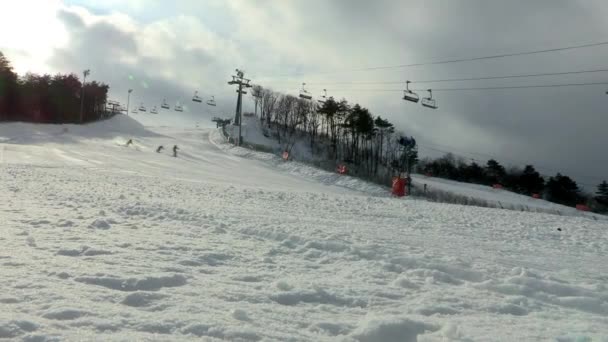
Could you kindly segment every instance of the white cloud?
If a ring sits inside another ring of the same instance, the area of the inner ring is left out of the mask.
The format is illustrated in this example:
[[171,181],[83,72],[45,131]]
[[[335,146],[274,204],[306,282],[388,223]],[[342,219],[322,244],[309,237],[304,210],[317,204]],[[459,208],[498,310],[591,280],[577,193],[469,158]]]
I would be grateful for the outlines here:
[[18,73],[24,73],[29,71],[40,72],[49,72],[50,68],[46,64],[46,59],[50,57],[54,48],[64,46],[67,42],[68,34],[54,16],[61,7],[61,2],[57,0],[42,1],[30,0],[4,2],[0,13],[0,51],[3,51],[12,62],[13,66]]

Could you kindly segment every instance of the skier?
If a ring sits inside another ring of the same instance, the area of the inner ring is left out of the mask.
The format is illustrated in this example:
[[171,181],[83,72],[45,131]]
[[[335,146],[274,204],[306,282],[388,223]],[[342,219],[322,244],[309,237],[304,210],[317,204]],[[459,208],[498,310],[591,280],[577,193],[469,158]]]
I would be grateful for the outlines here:
[[161,144],[156,150],[157,153],[160,153],[164,148]]
[[424,187],[424,193],[428,192],[427,191],[427,185],[425,182]]
[[129,139],[126,144],[126,148],[127,147],[133,144],[133,143],[132,139]]
[[177,145],[174,145],[173,150],[173,156],[176,157],[177,157],[177,150],[179,149]]

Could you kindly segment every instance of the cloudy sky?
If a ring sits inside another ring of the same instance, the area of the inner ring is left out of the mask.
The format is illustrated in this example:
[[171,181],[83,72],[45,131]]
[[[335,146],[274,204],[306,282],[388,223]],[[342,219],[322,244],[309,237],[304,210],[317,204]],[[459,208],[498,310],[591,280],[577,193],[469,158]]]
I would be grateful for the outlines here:
[[[413,89],[433,88],[440,109],[430,110],[401,99],[403,84],[366,84],[360,82],[397,82],[563,72],[607,69],[608,45],[521,56],[455,63],[368,70],[362,69],[550,49],[608,41],[608,3],[602,0],[519,0],[501,1],[471,0],[377,0],[204,0],[149,1],[137,0],[10,0],[4,2],[0,17],[0,49],[12,62],[17,72],[79,72],[91,68],[91,78],[108,83],[112,98],[126,103],[127,89],[134,89],[131,104],[159,105],[163,98],[187,106],[187,114],[166,113],[157,119],[160,124],[184,125],[207,120],[212,115],[231,116],[235,106],[235,91],[227,83],[236,68],[242,68],[252,82],[295,95],[304,81],[315,96],[327,89],[329,95],[368,107],[373,113],[390,119],[402,131],[417,138],[422,155],[438,156],[447,150],[465,158],[484,162],[491,156],[508,165],[534,164],[545,174],[566,173],[588,188],[608,177],[608,107],[608,72],[600,72],[541,77],[412,84]],[[602,82],[607,84],[572,87],[441,91],[447,88],[472,88]],[[196,89],[206,98],[214,94],[218,102],[218,108],[191,104],[190,98]],[[248,99],[247,108],[252,110],[252,101]]]

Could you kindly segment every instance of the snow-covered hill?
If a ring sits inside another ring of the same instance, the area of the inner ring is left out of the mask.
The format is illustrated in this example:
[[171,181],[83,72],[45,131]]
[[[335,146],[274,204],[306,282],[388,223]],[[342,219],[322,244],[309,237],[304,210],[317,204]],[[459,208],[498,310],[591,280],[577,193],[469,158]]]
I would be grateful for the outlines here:
[[[587,212],[581,212],[574,208],[531,197],[500,189],[495,189],[488,186],[459,182],[417,174],[413,174],[412,177],[414,186],[421,190],[425,183],[430,194],[439,199],[443,199],[449,202],[470,203],[487,207],[502,208],[512,210],[550,213],[558,215],[583,216],[607,221],[607,217]],[[268,135],[264,135],[264,129],[255,117],[245,117],[242,134],[246,147],[261,149],[278,155],[282,154],[282,147],[277,141]],[[291,152],[291,158],[297,162],[294,168],[302,168],[307,163],[315,162],[315,156],[312,155],[309,142],[302,139],[296,141]],[[238,127],[229,126],[227,133],[232,136],[238,136]],[[353,178],[350,182],[357,182]],[[384,188],[383,192],[388,191]]]
[[[123,116],[82,127],[0,124],[0,223],[0,288],[0,337],[27,341],[94,340],[329,341],[605,341],[608,337],[608,224],[583,216],[563,216],[431,203],[422,200],[389,198],[383,188],[294,163],[282,163],[278,157],[227,145],[218,131],[211,129],[146,128]],[[171,157],[171,146],[179,145],[179,158]],[[167,148],[161,153],[154,152],[159,144]],[[134,145],[125,147],[126,140],[133,139]]]

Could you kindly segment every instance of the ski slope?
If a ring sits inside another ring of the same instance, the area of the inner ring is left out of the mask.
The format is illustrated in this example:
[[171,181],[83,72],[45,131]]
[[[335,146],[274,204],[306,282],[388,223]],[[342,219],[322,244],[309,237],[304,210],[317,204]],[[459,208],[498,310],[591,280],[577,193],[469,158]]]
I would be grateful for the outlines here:
[[[552,213],[558,215],[567,215],[584,216],[597,219],[606,219],[605,216],[579,211],[574,208],[527,196],[501,189],[495,189],[489,186],[459,182],[417,174],[412,174],[413,185],[422,191],[425,183],[429,191],[444,197],[457,196],[462,200],[468,200],[472,202],[483,203],[488,207],[502,208],[512,210]],[[254,117],[245,117],[242,133],[243,138],[246,144],[252,144],[258,146],[263,146],[277,154],[281,153],[282,147],[276,139],[265,136],[259,120]],[[291,158],[295,161],[299,161],[303,163],[309,163],[317,158],[312,154],[309,141],[305,138],[296,141],[291,152]],[[238,136],[238,127],[228,126],[227,133],[234,137]],[[304,166],[298,162],[298,167]]]
[[[0,338],[30,341],[79,340],[122,341],[149,340],[278,341],[608,341],[608,223],[585,216],[565,216],[431,203],[422,200],[389,198],[384,188],[292,163],[284,163],[274,156],[229,146],[215,129],[146,128],[130,118],[119,116],[107,121],[79,127],[12,123],[0,125],[0,244]],[[171,146],[180,146],[178,158],[171,157]],[[154,152],[160,144],[167,148],[161,153]]]

